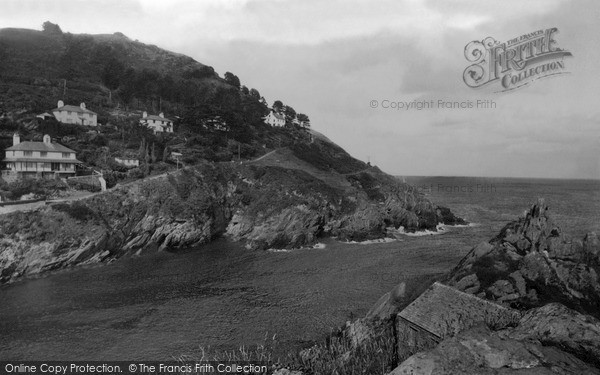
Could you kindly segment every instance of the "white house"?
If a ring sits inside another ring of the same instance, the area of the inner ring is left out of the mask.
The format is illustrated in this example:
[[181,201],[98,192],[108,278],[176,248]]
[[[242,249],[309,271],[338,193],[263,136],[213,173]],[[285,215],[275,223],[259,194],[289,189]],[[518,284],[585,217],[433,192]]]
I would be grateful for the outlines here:
[[158,116],[154,115],[149,115],[144,110],[143,116],[140,120],[140,124],[144,125],[153,130],[155,134],[161,132],[173,133],[173,121],[165,117],[161,111]]
[[273,126],[281,127],[285,125],[285,119],[284,115],[271,111],[268,115],[263,118],[265,123],[270,125]]
[[65,105],[63,101],[59,100],[56,108],[51,111],[55,118],[60,122],[68,124],[75,124],[91,126],[97,126],[97,114],[94,112],[87,109],[85,103],[81,103],[80,106]]
[[123,156],[124,157],[116,157],[114,158],[116,162],[128,168],[139,167],[139,159],[136,158]]
[[49,135],[44,135],[43,142],[21,142],[19,134],[13,134],[13,146],[6,148],[4,161],[6,168],[1,175],[7,180],[14,180],[22,178],[53,178],[57,176],[64,177],[70,177],[75,175],[75,165],[81,163],[76,158],[76,152],[58,143],[52,143]]

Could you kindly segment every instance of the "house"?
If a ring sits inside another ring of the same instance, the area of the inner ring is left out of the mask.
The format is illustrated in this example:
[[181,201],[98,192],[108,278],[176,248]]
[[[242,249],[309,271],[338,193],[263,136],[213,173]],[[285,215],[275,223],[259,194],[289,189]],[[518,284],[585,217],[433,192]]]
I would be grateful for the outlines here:
[[158,116],[154,115],[149,115],[144,111],[141,119],[140,120],[140,124],[144,125],[153,130],[154,134],[162,132],[171,133],[173,132],[173,121],[165,117],[161,111]]
[[4,161],[6,168],[2,173],[2,177],[7,181],[12,181],[24,178],[43,178],[70,177],[75,175],[75,165],[81,163],[76,157],[76,152],[58,143],[52,143],[49,135],[44,135],[43,142],[21,142],[19,134],[13,134],[13,146],[6,148]]
[[437,282],[435,283],[404,309],[397,314],[396,324],[398,341],[398,354],[401,361],[418,352],[433,348],[447,336],[452,336],[477,324],[502,321],[511,321],[520,317],[520,312],[480,298]]
[[[80,106],[65,105],[63,101],[59,100],[56,108],[51,111],[57,121],[67,124],[76,124],[90,126],[97,126],[97,114],[94,112],[87,109],[85,103],[81,103]],[[44,115],[43,114],[37,117]]]
[[121,157],[116,157],[114,158],[115,162],[116,162],[128,168],[139,167],[139,160],[138,158],[123,156]]
[[274,111],[271,111],[268,115],[263,118],[264,122],[269,125],[274,126],[281,127],[285,125],[285,116]]

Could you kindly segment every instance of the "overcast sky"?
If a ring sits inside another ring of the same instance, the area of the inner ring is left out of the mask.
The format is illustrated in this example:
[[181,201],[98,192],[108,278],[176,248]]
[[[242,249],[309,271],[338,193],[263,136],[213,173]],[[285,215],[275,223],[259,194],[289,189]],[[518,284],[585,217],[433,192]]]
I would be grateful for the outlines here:
[[[310,116],[313,127],[339,144],[357,158],[374,163],[387,172],[398,175],[414,175],[600,178],[600,25],[600,2],[567,0],[502,1],[462,0],[449,1],[419,0],[192,0],[159,1],[109,0],[63,1],[2,0],[0,27],[21,27],[39,29],[46,19],[59,24],[63,30],[75,33],[111,33],[119,31],[134,39],[188,55],[203,63],[213,66],[221,76],[227,71],[235,73],[246,86],[257,88],[270,104],[277,99]],[[556,38],[558,46],[571,52],[574,57],[565,59],[567,74],[536,81],[520,89],[504,93],[466,87],[462,79],[463,70],[469,65],[464,56],[465,44],[491,36],[503,42],[538,29],[559,28]],[[494,100],[496,109],[433,109],[406,111],[382,108],[383,101],[441,100],[461,101]],[[378,108],[370,108],[373,100],[378,102]]]

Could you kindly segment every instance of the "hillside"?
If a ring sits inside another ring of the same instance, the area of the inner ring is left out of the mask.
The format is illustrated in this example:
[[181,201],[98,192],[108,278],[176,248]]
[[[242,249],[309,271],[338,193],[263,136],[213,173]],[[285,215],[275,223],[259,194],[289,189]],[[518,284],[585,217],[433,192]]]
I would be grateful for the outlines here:
[[0,30],[0,75],[1,79],[0,104],[5,110],[42,111],[53,107],[59,97],[66,102],[85,102],[101,112],[117,103],[150,109],[160,104],[152,102],[160,100],[163,110],[170,110],[183,103],[192,104],[190,99],[215,91],[217,87],[226,87],[225,81],[217,76],[213,69],[186,56],[167,51],[158,47],[131,40],[121,33],[97,35],[63,33],[55,30],[38,31],[34,30],[8,28]]
[[[78,159],[85,163],[85,168],[104,171],[110,188],[118,182],[176,169],[176,163],[169,157],[172,152],[182,153],[181,162],[188,166],[207,161],[216,162],[255,158],[274,149],[309,142],[311,137],[299,126],[292,123],[297,114],[293,108],[278,101],[278,109],[286,118],[286,127],[277,128],[264,124],[263,117],[270,112],[266,102],[257,89],[245,87],[236,75],[227,71],[221,79],[212,68],[202,64],[189,57],[129,39],[121,33],[94,35],[65,33],[56,25],[45,22],[43,31],[9,28],[0,30],[0,149],[12,145],[12,133],[19,132],[23,141],[39,141],[47,133],[56,141],[76,151]],[[54,118],[40,119],[37,115],[56,107],[58,100],[77,105],[83,102],[98,115],[99,126],[92,128],[84,126],[58,123]],[[174,133],[154,133],[138,123],[143,111],[153,114],[161,112],[174,121]],[[114,163],[113,157],[137,157],[142,164],[130,171]],[[305,115],[298,113],[298,118],[309,118]]]

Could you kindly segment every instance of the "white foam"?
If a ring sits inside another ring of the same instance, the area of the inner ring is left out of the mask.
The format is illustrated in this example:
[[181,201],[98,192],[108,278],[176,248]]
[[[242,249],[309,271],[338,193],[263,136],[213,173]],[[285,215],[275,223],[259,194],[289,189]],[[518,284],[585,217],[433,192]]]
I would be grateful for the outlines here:
[[340,241],[341,243],[348,244],[369,245],[369,244],[384,243],[395,242],[399,240],[395,238],[386,237],[384,238],[376,239],[372,240],[358,241]]
[[266,250],[269,252],[276,253],[286,253],[299,250],[314,249],[325,249],[327,244],[321,243],[314,244],[316,245],[306,247],[290,249],[276,249],[272,248]]

